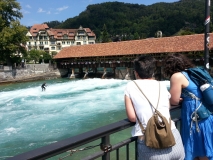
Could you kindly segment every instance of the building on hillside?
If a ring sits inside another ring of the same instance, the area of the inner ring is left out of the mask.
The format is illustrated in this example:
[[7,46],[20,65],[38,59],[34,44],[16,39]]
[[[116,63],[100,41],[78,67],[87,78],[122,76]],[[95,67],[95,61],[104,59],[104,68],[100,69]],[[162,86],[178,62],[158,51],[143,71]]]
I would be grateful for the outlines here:
[[26,35],[26,36],[30,38],[26,45],[28,51],[34,49],[39,50],[43,50],[49,53],[54,52],[59,52],[62,48],[71,46],[80,45],[95,44],[96,36],[94,32],[89,29],[91,28],[84,28],[81,26],[77,29],[57,29],[49,28],[47,24],[34,24],[30,29]]

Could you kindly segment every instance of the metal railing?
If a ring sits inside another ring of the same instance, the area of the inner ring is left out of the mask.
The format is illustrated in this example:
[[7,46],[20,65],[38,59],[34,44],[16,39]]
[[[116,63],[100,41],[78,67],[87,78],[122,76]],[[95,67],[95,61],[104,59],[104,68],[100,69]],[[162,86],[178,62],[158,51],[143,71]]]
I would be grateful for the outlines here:
[[[110,153],[114,151],[116,152],[115,158],[118,160],[120,159],[119,149],[122,147],[126,147],[125,154],[126,152],[126,159],[129,160],[130,156],[134,156],[134,159],[137,160],[136,152],[137,150],[137,137],[131,137],[127,139],[121,141],[113,145],[110,144],[110,136],[114,133],[116,133],[128,128],[134,126],[135,123],[131,122],[127,119],[125,119],[120,121],[101,127],[72,137],[40,148],[9,158],[8,160],[41,160],[56,156],[62,153],[68,152],[71,153],[66,156],[55,159],[61,160],[66,158],[76,152],[79,151],[90,149],[98,146],[101,148],[100,149],[94,153],[82,159],[85,160],[90,160],[102,157],[102,160],[110,160]],[[78,149],[74,149],[76,148],[97,140],[101,138],[101,143],[95,146],[83,147],[85,148]],[[173,118],[173,120],[178,128],[180,128],[180,117],[175,117],[177,118]],[[135,143],[134,146],[134,153],[130,152],[129,146],[131,142]],[[178,109],[180,110],[180,106],[175,106],[177,107],[173,107],[170,111],[172,112]]]

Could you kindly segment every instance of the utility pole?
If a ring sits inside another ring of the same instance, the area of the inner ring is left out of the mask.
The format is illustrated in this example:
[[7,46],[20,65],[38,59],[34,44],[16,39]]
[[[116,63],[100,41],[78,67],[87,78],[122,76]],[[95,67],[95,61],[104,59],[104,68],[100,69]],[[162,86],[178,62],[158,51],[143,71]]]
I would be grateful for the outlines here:
[[209,35],[210,31],[210,12],[211,0],[205,0],[205,24],[204,22],[205,27],[205,31],[204,44],[204,67],[207,71],[208,70],[210,69],[209,62],[209,49],[210,33]]

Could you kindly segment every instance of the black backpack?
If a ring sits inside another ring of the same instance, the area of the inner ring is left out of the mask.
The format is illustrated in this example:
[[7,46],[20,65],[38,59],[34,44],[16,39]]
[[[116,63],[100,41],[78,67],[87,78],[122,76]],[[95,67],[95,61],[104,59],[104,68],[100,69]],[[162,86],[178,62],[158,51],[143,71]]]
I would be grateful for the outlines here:
[[184,71],[188,73],[188,75],[193,82],[200,88],[202,95],[203,99],[202,100],[203,104],[211,111],[213,111],[213,79],[207,70],[202,67],[197,67],[193,68],[190,68]]

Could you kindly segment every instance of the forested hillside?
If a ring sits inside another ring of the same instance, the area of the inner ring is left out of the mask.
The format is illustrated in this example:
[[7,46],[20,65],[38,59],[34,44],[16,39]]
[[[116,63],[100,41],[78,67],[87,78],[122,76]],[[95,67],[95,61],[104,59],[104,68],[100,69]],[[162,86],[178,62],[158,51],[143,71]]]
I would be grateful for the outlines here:
[[[70,18],[63,22],[48,22],[48,26],[55,28],[77,28],[81,25],[88,28],[92,29],[95,33],[97,37],[97,42],[103,42],[103,38],[107,41],[105,36],[109,36],[109,40],[115,40],[116,36],[123,40],[136,39],[140,39],[150,37],[156,37],[156,31],[162,31],[164,37],[168,36],[190,34],[199,33],[203,33],[205,29],[204,24],[205,4],[205,0],[182,0],[182,1],[171,3],[157,3],[149,6],[134,4],[118,2],[108,2],[97,4],[87,6],[86,10],[82,12],[77,17]],[[212,24],[210,29],[212,31]],[[212,12],[213,6],[211,10]]]

